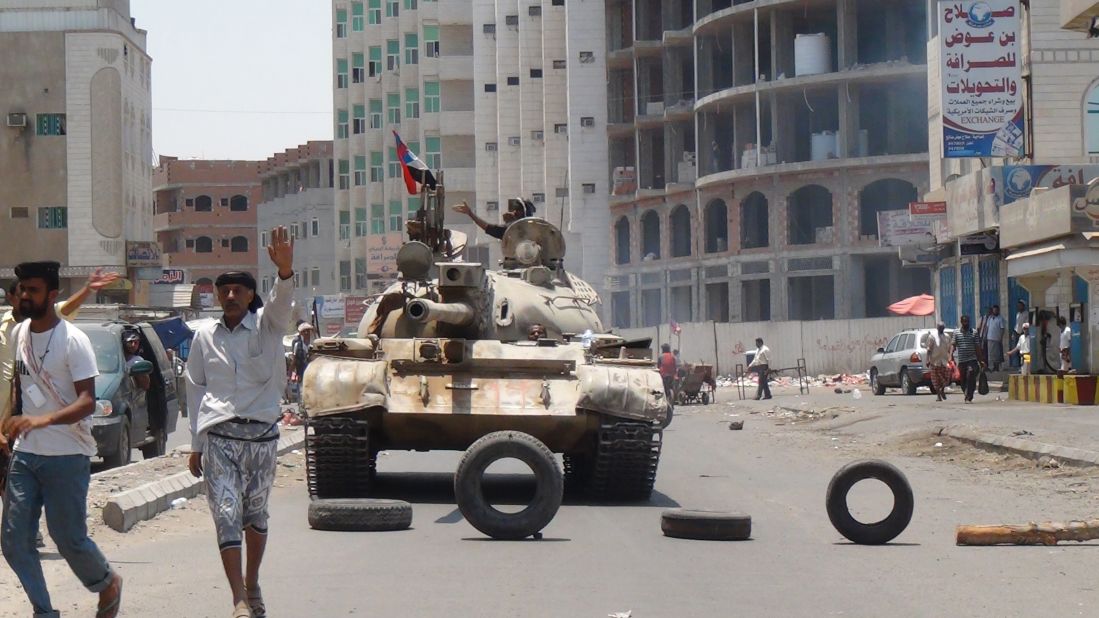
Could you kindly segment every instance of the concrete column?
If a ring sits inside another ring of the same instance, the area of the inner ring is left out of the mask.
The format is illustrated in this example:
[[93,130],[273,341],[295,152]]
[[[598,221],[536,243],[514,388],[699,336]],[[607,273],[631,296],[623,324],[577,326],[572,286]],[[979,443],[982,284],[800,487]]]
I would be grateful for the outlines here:
[[853,0],[837,0],[837,21],[838,39],[837,43],[838,55],[838,66],[841,71],[854,65],[857,60],[857,44],[858,36],[856,7]]
[[739,278],[732,278],[728,282],[729,322],[739,322],[743,320],[742,307],[742,280]]
[[794,47],[794,35],[791,13],[774,9],[771,13],[771,25],[772,73],[769,77],[772,81],[776,80],[779,74],[784,74],[788,78],[796,76],[793,51]]
[[771,278],[771,321],[787,321],[789,317],[788,299],[789,293],[787,276],[781,273],[781,259],[772,260],[773,265],[772,270],[773,274]]
[[848,110],[847,97],[847,89],[843,83],[837,88],[838,114],[838,137],[837,149],[841,157],[851,156],[854,149],[851,146],[853,140],[857,145],[857,139],[854,139],[854,128],[857,124],[852,125],[852,119],[857,123],[857,119],[853,119],[850,115]]

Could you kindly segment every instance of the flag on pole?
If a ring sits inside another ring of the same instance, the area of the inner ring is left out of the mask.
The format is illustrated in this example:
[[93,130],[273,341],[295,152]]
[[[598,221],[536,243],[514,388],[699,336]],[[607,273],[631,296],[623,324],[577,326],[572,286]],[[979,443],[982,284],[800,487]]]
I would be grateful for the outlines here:
[[672,320],[669,325],[672,335],[680,335],[682,331],[681,327],[676,321]]
[[431,171],[425,163],[417,157],[415,153],[411,152],[402,140],[397,132],[393,131],[397,146],[397,155],[402,167],[404,180],[408,191],[410,195],[419,195],[418,184],[422,184],[435,189],[436,181]]

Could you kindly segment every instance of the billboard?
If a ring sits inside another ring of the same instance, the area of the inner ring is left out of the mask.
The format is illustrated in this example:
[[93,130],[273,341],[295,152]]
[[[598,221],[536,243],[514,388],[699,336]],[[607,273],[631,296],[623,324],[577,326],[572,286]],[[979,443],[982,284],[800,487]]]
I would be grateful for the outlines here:
[[404,235],[398,231],[384,234],[372,234],[367,236],[367,265],[369,274],[378,275],[386,279],[396,278],[398,273],[396,256],[404,240]]
[[1023,56],[1020,37],[1019,4],[1017,0],[980,0],[963,2],[940,2],[938,6],[944,158],[1019,157],[1024,155],[1023,85],[1021,75]]
[[162,257],[160,247],[158,243],[154,241],[126,241],[127,259],[127,267],[160,267],[162,264]]
[[881,211],[877,213],[880,246],[898,247],[912,245],[934,246],[936,242],[932,229],[931,220],[914,218],[909,214],[909,210],[893,210],[891,211]]
[[1002,167],[1004,201],[1005,205],[1018,200],[1027,198],[1035,188],[1055,189],[1068,185],[1086,185],[1093,179],[1099,177],[1099,165],[1021,165]]

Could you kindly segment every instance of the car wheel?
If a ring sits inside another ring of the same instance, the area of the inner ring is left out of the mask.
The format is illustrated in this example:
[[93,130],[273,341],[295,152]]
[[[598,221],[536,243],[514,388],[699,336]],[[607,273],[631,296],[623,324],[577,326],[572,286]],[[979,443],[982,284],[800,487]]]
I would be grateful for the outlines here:
[[142,454],[144,459],[149,459],[164,455],[166,451],[167,433],[165,427],[160,427],[153,430],[154,441],[141,447]]
[[901,373],[901,388],[906,395],[915,395],[917,392],[917,387],[915,383],[913,383],[906,368],[902,368]]
[[114,452],[104,456],[104,463],[109,468],[113,468],[128,465],[131,461],[130,422],[128,416],[123,415],[120,423],[119,436]]
[[877,396],[881,396],[885,394],[886,389],[880,382],[878,373],[876,369],[872,369],[870,372],[870,383],[873,394]]

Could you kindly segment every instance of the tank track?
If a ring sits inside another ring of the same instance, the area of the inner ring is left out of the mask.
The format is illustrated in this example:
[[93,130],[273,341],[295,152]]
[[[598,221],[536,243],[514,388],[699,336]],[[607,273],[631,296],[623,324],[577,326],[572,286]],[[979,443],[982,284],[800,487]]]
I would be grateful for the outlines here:
[[307,484],[310,497],[323,499],[338,498],[367,498],[376,467],[376,456],[370,448],[368,425],[367,421],[346,417],[334,416],[306,419],[306,434],[305,441]]
[[597,437],[597,445],[594,455],[577,462],[577,472],[587,476],[587,492],[593,499],[619,501],[644,501],[649,499],[652,493],[661,451],[663,429],[650,423],[624,421],[616,419],[603,419]]

